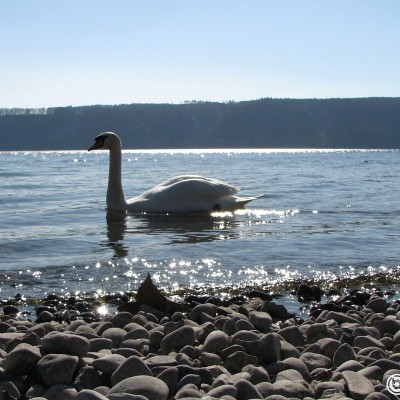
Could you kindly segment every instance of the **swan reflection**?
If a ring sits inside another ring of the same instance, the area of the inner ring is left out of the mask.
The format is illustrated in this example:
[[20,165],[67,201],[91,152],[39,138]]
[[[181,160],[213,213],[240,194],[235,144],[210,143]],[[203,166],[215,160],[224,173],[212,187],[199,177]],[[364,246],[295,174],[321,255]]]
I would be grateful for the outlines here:
[[146,235],[147,239],[150,234],[155,237],[160,236],[161,244],[171,245],[210,242],[217,240],[231,239],[239,235],[233,228],[240,223],[232,213],[194,214],[154,214],[130,213],[111,211],[107,211],[106,219],[107,225],[107,239],[105,246],[114,250],[114,258],[120,258],[127,257],[130,250],[133,250],[142,243],[141,235]]

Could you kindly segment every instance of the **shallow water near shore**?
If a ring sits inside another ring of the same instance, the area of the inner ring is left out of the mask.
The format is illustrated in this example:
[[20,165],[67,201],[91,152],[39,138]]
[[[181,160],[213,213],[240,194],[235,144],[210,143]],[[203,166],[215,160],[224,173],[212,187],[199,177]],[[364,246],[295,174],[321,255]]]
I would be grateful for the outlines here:
[[284,293],[303,281],[314,281],[324,288],[333,287],[338,280],[342,286],[359,285],[379,279],[380,285],[397,288],[400,253],[399,161],[400,151],[313,150],[163,151],[123,151],[123,181],[126,197],[132,197],[174,175],[192,173],[223,179],[239,187],[245,196],[265,193],[266,197],[250,203],[246,209],[231,213],[216,213],[208,215],[162,215],[106,213],[105,202],[108,174],[108,152],[24,152],[0,153],[0,297],[5,298],[21,293],[30,298],[40,298],[51,292],[64,293],[92,292],[100,294],[119,291],[135,291],[149,272],[152,276],[153,282],[170,293],[215,293],[221,295],[239,292],[245,288],[255,287]]

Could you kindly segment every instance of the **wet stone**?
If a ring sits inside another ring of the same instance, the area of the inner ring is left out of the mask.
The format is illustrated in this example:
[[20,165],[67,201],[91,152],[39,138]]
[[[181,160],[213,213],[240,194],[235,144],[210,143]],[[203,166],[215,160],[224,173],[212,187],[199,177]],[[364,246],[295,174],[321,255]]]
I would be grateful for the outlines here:
[[42,349],[44,353],[51,354],[64,354],[73,355],[78,357],[82,357],[86,355],[89,349],[90,345],[89,340],[83,337],[76,335],[67,333],[57,332],[51,332],[42,338]]
[[68,384],[72,383],[72,379],[78,364],[78,357],[64,354],[48,354],[42,358],[37,364],[37,370],[42,380],[47,387],[53,386],[57,384]]
[[42,358],[39,348],[25,343],[21,343],[14,348],[5,358],[2,365],[4,369],[8,372],[12,374],[21,375],[26,375],[34,372],[38,361]]
[[109,392],[110,396],[112,394],[125,393],[144,396],[150,399],[167,400],[169,395],[169,391],[168,387],[165,382],[159,379],[152,376],[145,376],[141,375],[128,378],[123,380],[111,388]]
[[152,373],[150,369],[145,363],[142,359],[137,356],[131,356],[124,361],[114,372],[111,377],[111,383],[113,387],[120,382],[128,378],[136,376],[152,376]]

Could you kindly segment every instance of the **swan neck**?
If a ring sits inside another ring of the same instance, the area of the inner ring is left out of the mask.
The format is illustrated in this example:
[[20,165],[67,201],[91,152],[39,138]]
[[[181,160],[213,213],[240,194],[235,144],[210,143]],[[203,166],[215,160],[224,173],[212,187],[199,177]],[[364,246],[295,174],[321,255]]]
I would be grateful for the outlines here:
[[107,208],[111,209],[120,210],[125,209],[126,203],[124,193],[122,188],[121,173],[121,168],[122,156],[121,149],[120,148],[116,149],[111,149],[110,154],[109,177],[107,195]]

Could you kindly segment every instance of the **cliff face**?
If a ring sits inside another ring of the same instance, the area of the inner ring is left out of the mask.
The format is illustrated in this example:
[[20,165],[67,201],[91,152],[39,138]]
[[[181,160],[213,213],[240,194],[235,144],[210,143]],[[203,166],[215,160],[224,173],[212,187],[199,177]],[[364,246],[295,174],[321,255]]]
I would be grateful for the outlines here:
[[358,99],[266,99],[242,102],[219,103],[195,102],[180,105],[162,104],[140,104],[105,106],[66,107],[43,109],[0,109],[0,150],[52,150],[85,149],[96,134],[106,131],[115,131],[122,137],[124,148],[146,149],[151,148],[310,148],[400,148],[400,98],[362,98]]

